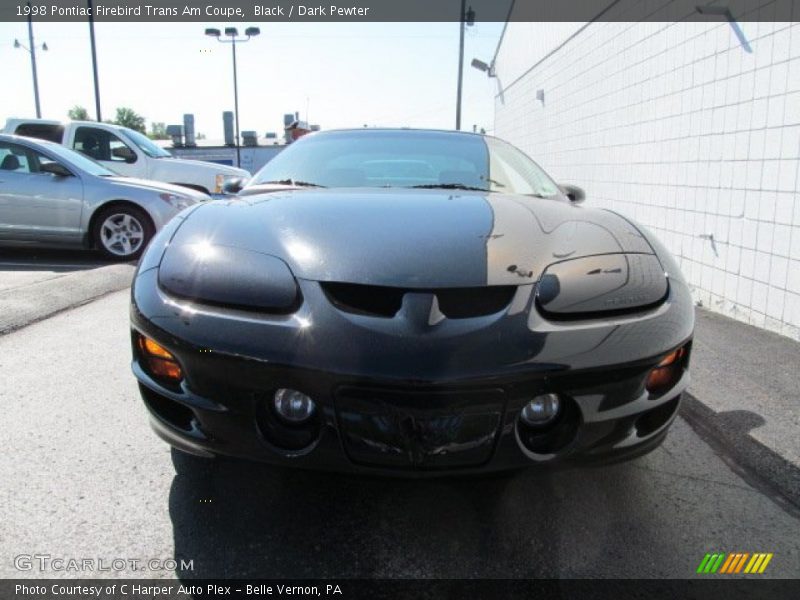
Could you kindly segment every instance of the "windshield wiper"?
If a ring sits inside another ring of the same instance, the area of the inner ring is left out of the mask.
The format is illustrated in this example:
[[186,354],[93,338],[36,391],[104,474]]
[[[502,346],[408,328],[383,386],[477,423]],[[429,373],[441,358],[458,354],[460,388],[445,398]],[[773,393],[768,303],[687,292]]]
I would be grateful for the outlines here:
[[316,187],[320,188],[327,187],[322,185],[310,182],[300,181],[296,181],[290,178],[287,179],[262,182],[258,182],[256,185],[276,184],[296,186],[297,187]]
[[492,184],[496,186],[497,187],[506,187],[505,184],[490,178],[481,176],[480,179],[490,184]]
[[418,189],[453,189],[474,191],[491,192],[489,189],[467,185],[459,183],[440,183],[438,184],[424,184],[409,186],[407,187]]

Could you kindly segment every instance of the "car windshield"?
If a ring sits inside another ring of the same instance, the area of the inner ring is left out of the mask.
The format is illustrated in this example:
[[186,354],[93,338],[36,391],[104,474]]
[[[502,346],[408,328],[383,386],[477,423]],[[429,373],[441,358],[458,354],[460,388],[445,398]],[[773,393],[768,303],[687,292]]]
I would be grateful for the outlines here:
[[318,133],[301,138],[271,160],[253,178],[247,187],[270,183],[293,183],[305,186],[340,187],[390,187],[474,190],[551,197],[559,194],[558,187],[540,167],[519,150],[507,143],[492,137],[431,131],[395,130],[355,130]]
[[147,155],[153,158],[165,158],[173,156],[170,153],[156,144],[146,136],[132,129],[125,128],[125,133],[130,140],[135,144]]
[[91,175],[102,177],[118,176],[118,173],[110,169],[96,161],[79,152],[71,150],[60,145],[54,144],[49,144],[44,147],[47,152],[53,155],[58,159],[62,159],[68,163]]

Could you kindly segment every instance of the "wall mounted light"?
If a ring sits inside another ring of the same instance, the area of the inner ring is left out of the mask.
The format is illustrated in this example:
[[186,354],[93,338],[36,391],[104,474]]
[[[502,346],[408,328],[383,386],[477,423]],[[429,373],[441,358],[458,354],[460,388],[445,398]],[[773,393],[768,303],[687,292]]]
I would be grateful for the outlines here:
[[742,30],[728,6],[716,5],[708,5],[704,6],[696,6],[696,11],[703,15],[721,16],[725,18],[729,23],[744,50],[749,53],[752,53],[752,49]]

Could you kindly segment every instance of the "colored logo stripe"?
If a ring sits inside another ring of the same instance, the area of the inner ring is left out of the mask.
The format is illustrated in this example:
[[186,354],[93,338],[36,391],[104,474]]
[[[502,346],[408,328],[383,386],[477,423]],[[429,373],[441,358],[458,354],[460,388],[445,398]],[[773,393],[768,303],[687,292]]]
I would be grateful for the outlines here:
[[748,573],[763,573],[766,567],[773,555],[772,553],[755,553],[743,572]]
[[717,570],[725,557],[725,553],[715,553],[713,554],[707,553],[697,569],[697,573],[716,573]]
[[736,574],[743,573],[748,574],[763,573],[773,556],[773,553],[729,553],[707,553],[702,560],[696,572],[706,574],[714,574],[718,572],[721,574]]

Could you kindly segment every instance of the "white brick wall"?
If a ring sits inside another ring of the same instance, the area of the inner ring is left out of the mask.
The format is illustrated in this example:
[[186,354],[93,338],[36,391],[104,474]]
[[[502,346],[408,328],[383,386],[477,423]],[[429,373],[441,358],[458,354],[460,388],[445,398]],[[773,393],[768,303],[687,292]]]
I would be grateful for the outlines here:
[[[548,58],[541,58],[562,42],[546,32],[552,23],[509,24],[497,55],[496,70],[504,90],[496,99],[495,134],[521,147],[560,181],[576,183],[587,189],[587,203],[616,210],[635,219],[655,233],[675,255],[697,298],[705,307],[800,340],[800,202],[797,195],[800,158],[800,23],[746,22],[739,24],[753,52],[743,48],[729,23],[667,22],[635,23],[592,22]],[[516,38],[536,35],[538,30],[546,44],[533,50]],[[544,90],[544,105],[535,98],[538,89]]]

